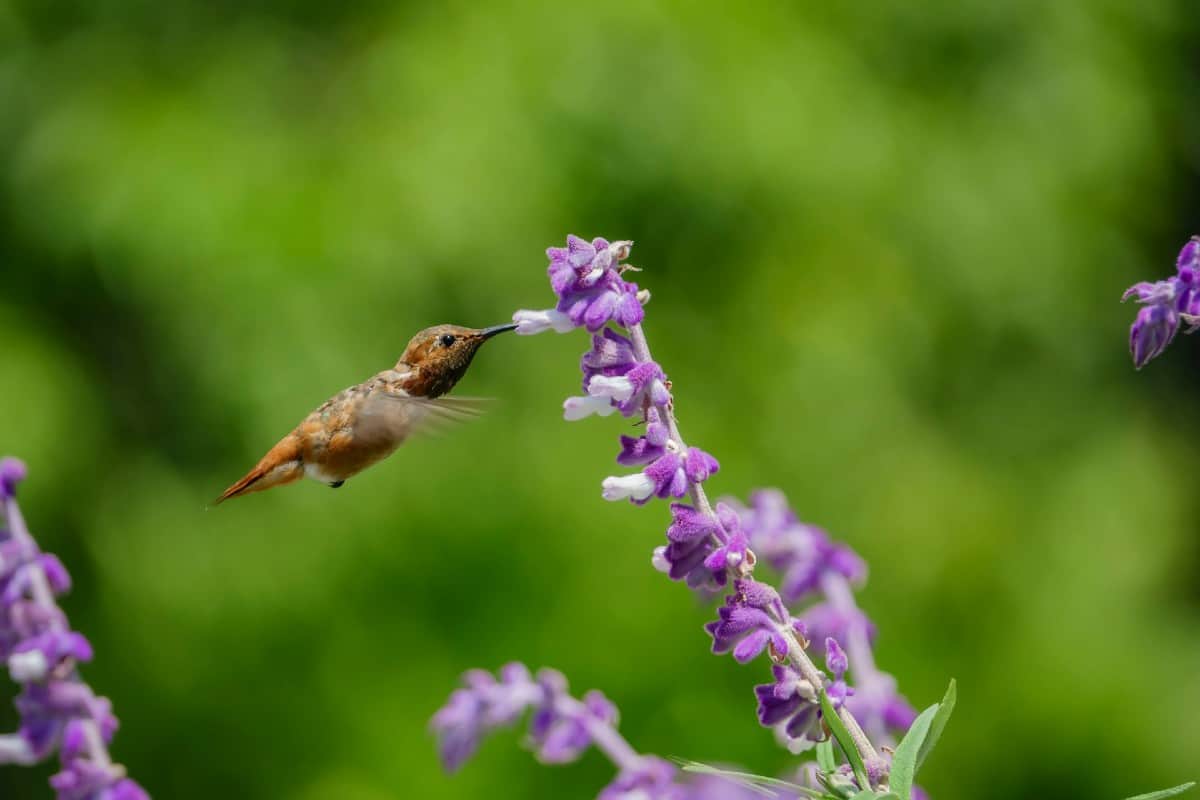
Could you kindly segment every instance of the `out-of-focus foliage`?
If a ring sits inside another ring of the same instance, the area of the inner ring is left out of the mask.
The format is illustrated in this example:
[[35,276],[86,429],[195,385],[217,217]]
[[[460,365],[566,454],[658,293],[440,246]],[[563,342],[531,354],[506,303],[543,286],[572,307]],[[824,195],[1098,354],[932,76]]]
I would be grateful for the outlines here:
[[[542,250],[568,233],[634,238],[655,354],[671,373],[687,438],[721,458],[717,494],[778,483],[804,516],[857,547],[874,569],[861,601],[880,626],[879,658],[919,707],[936,701],[950,676],[960,681],[960,710],[921,779],[938,798],[1117,797],[1195,777],[1200,726],[1200,564],[1195,482],[1197,354],[1189,338],[1137,375],[1124,348],[1133,309],[1115,304],[1127,284],[1166,275],[1197,219],[1195,10],[1185,3],[886,2],[873,4],[614,2],[579,4],[0,0],[0,449],[30,463],[22,504],[37,535],[77,576],[68,613],[97,646],[87,679],[111,697],[124,724],[115,752],[157,798],[585,797],[608,779],[606,763],[542,770],[515,748],[495,741],[459,777],[442,777],[424,725],[465,668],[516,659],[559,667],[583,687],[600,686],[625,712],[621,730],[643,750],[774,773],[794,763],[755,722],[751,687],[766,671],[707,656],[702,609],[648,566],[668,515],[599,500],[622,422],[562,423],[560,398],[575,391],[583,335],[496,339],[481,355],[459,391],[501,398],[486,420],[407,448],[335,493],[311,482],[206,510],[206,503],[324,397],[394,362],[411,332],[434,322],[486,325],[549,302]],[[0,797],[45,797],[45,770],[0,770]]]

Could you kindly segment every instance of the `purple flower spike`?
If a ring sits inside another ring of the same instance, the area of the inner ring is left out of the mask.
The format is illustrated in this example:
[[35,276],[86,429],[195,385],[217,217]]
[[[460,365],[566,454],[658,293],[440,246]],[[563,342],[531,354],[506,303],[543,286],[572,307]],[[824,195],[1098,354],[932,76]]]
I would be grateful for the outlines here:
[[63,564],[54,556],[41,553],[26,526],[15,499],[16,486],[25,476],[24,465],[12,458],[0,462],[0,504],[3,512],[0,530],[0,661],[6,663],[10,677],[23,687],[14,702],[21,720],[17,733],[0,736],[0,763],[33,764],[58,751],[62,769],[49,780],[60,800],[148,800],[147,794],[134,782],[126,778],[124,767],[111,762],[107,748],[118,726],[108,699],[96,696],[78,675],[76,664],[92,660],[92,648],[84,636],[71,630],[54,597],[70,589],[70,578]]
[[[852,587],[866,579],[866,563],[846,545],[833,542],[822,529],[799,522],[779,492],[756,492],[750,508],[709,501],[704,484],[720,467],[714,456],[683,442],[675,415],[671,384],[652,356],[641,322],[649,293],[624,280],[630,243],[569,236],[566,247],[548,249],[550,283],[558,299],[554,312],[517,312],[518,333],[565,328],[568,324],[592,330],[591,347],[580,360],[585,395],[564,402],[564,415],[568,420],[610,415],[639,416],[645,427],[638,435],[622,435],[617,463],[642,471],[603,479],[601,496],[610,501],[626,499],[639,506],[655,498],[689,498],[689,503],[673,502],[666,543],[653,550],[652,566],[706,596],[733,582],[733,589],[706,628],[716,654],[728,653],[744,664],[767,652],[774,663],[775,682],[756,689],[760,719],[797,753],[822,738],[823,729],[818,698],[826,691],[853,733],[869,727],[868,735],[855,735],[854,745],[868,766],[871,788],[880,786],[889,764],[872,746],[869,735],[880,736],[884,717],[910,719],[890,677],[875,669],[870,649],[872,628],[854,603]],[[655,775],[609,738],[597,717],[564,712],[559,701],[539,705],[534,715],[533,738],[544,760],[570,760],[591,743],[603,749],[621,768],[618,777],[602,795],[603,799],[674,797],[669,768]],[[1200,260],[1200,243],[1180,257],[1179,295],[1167,284],[1177,319],[1187,319]],[[809,626],[784,605],[822,598],[824,602],[801,612],[825,640],[831,680],[814,663],[807,651]],[[821,787],[848,796],[857,792],[852,771],[844,765],[823,775]],[[781,571],[783,594],[752,577],[760,560]],[[1132,290],[1143,303],[1162,304],[1165,290],[1150,284]],[[870,713],[865,725],[849,713],[851,700]],[[845,679],[849,661],[854,661],[856,686],[852,691]],[[692,783],[686,796],[691,800],[711,797]]]

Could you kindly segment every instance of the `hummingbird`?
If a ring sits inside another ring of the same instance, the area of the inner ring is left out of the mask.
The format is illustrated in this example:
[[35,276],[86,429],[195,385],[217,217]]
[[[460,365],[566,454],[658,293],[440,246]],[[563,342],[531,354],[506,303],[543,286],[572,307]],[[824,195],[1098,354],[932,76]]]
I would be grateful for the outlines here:
[[517,325],[511,323],[478,329],[446,324],[429,327],[417,333],[410,341],[395,366],[337,394],[316,409],[264,455],[253,469],[226,489],[213,503],[275,487],[308,477],[338,489],[348,479],[392,454],[413,432],[441,421],[455,421],[478,415],[478,405],[468,400],[444,397],[464,375],[482,344],[499,333],[514,330]]

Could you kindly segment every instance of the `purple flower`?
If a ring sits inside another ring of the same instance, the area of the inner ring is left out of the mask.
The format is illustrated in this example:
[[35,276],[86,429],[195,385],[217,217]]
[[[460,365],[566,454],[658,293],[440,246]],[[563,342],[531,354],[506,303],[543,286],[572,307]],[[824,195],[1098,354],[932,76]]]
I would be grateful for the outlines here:
[[564,416],[569,420],[575,420],[591,414],[606,416],[617,410],[627,417],[639,412],[648,417],[655,407],[664,405],[670,401],[670,395],[666,388],[664,374],[655,362],[644,362],[636,365],[622,374],[593,374],[586,382],[587,396],[569,398],[564,404]]
[[885,673],[878,673],[866,682],[858,681],[854,694],[846,699],[846,706],[870,735],[880,738],[891,732],[900,737],[906,732],[916,718],[917,712],[898,691],[894,677]]
[[12,648],[8,661],[10,673],[14,681],[21,683],[41,680],[50,672],[57,669],[61,663],[70,659],[75,661],[86,662],[92,660],[93,652],[88,640],[80,634],[72,631],[49,630],[35,636],[25,639]]
[[564,333],[569,324],[575,327],[583,326],[595,333],[611,322],[627,327],[639,324],[644,314],[636,284],[623,280],[622,275],[628,267],[620,262],[628,257],[633,242],[625,241],[610,242],[599,237],[589,242],[570,234],[565,248],[553,247],[546,250],[549,260],[548,273],[552,288],[559,299],[555,309],[541,312],[523,310],[514,315],[518,333],[537,333],[551,329]]
[[652,564],[657,570],[666,574],[673,580],[684,580],[690,588],[708,593],[719,589],[726,584],[726,574],[724,570],[714,572],[703,565],[715,546],[710,540],[699,539],[688,542],[673,542],[655,548],[652,555]]
[[[447,703],[432,718],[431,727],[438,740],[439,752],[444,768],[450,772],[456,771],[476,750],[483,737],[497,729],[511,724],[533,704],[546,698],[545,688],[535,683],[523,664],[513,663],[501,668],[499,681],[483,670],[472,670],[463,676],[464,687],[452,693]],[[548,675],[546,679],[548,684],[553,684],[553,677]]]
[[669,437],[669,433],[666,426],[657,421],[657,412],[651,411],[653,421],[648,423],[644,433],[638,437],[620,436],[621,452],[616,459],[618,463],[627,466],[636,466],[645,464],[655,461],[665,453],[665,446]]
[[566,682],[558,672],[552,672],[555,679],[553,688],[546,682],[544,670],[538,681],[546,688],[547,698],[534,714],[530,727],[530,738],[539,759],[545,763],[567,763],[576,760],[592,743],[593,731],[596,725],[615,727],[618,717],[616,707],[597,691],[591,691],[583,696],[582,706],[573,701],[566,705],[558,699],[567,694]]
[[27,470],[24,464],[16,458],[5,458],[0,461],[0,498],[9,499],[14,498],[17,484],[24,480],[27,474]]
[[1144,305],[1137,314],[1130,330],[1130,351],[1136,368],[1140,368],[1163,352],[1177,334],[1181,319],[1193,325],[1185,332],[1190,333],[1196,329],[1197,318],[1200,314],[1200,239],[1193,237],[1182,249],[1177,259],[1177,274],[1166,280],[1155,282],[1140,282],[1129,288],[1122,297],[1122,302],[1131,298]]
[[[916,717],[915,711],[897,691],[894,677],[877,669],[870,650],[875,636],[875,627],[854,601],[851,585],[866,578],[866,567],[861,558],[846,546],[832,541],[822,529],[802,523],[790,508],[781,492],[762,489],[752,494],[749,506],[741,506],[732,501],[754,553],[783,574],[781,596],[790,606],[809,599],[821,599],[795,613],[814,641],[836,640],[837,650],[829,666],[837,678],[827,689],[835,703],[843,702],[871,738],[887,742],[891,734],[902,735]],[[851,657],[855,660],[854,691],[850,691],[843,676]],[[844,643],[851,656],[841,650]]]
[[578,326],[584,326],[590,331],[598,331],[611,321],[626,327],[640,323],[643,317],[644,311],[637,297],[638,288],[636,284],[616,278],[593,288],[566,294],[557,306],[557,310],[565,314]]
[[1173,279],[1152,285],[1140,284],[1130,288],[1122,299],[1137,296],[1139,302],[1148,303],[1138,311],[1130,330],[1130,351],[1136,368],[1139,369],[1151,360],[1161,354],[1173,340],[1179,328],[1180,319],[1176,304],[1177,281]]
[[755,555],[749,548],[748,540],[741,527],[739,519],[735,511],[725,503],[717,503],[716,512],[718,518],[721,543],[705,560],[704,566],[713,572],[731,570],[738,574],[747,574],[755,565]]
[[825,738],[822,731],[820,706],[816,688],[797,671],[789,666],[776,664],[772,667],[773,683],[756,686],[754,690],[758,701],[757,712],[760,725],[774,729],[781,740],[793,753],[803,752]]
[[854,694],[854,690],[848,687],[844,679],[845,674],[848,668],[848,659],[836,639],[829,637],[825,639],[826,651],[826,666],[833,675],[833,681],[826,686],[826,691],[833,706],[838,709],[845,703],[846,698]]
[[535,679],[523,664],[513,663],[501,668],[499,681],[485,671],[473,670],[463,675],[464,686],[451,694],[447,704],[437,711],[429,724],[436,737],[443,766],[447,771],[454,772],[474,753],[485,736],[496,730],[514,724],[527,710],[531,711],[528,742],[540,760],[546,763],[564,763],[576,760],[593,743],[597,730],[615,730],[618,717],[617,710],[600,692],[588,692],[581,701],[570,696],[566,679],[556,670],[540,670]]
[[637,364],[622,374],[595,374],[587,382],[587,392],[594,397],[608,397],[624,416],[631,416],[639,412],[644,412],[651,407],[665,405],[671,398],[665,384],[665,375],[657,363],[651,361]]
[[49,780],[61,800],[149,800],[143,789],[126,777],[124,768],[110,761],[107,749],[118,725],[107,699],[95,695],[76,673],[76,663],[91,661],[93,652],[85,637],[69,629],[65,616],[53,599],[70,588],[70,577],[61,562],[52,555],[40,553],[22,518],[15,499],[16,486],[25,476],[24,466],[12,458],[0,461],[0,500],[3,506],[4,528],[0,528],[0,657],[6,661],[9,674],[22,688],[14,703],[22,721],[16,734],[0,735],[0,762],[33,764],[58,751],[62,769]]
[[718,520],[701,512],[692,506],[680,503],[672,503],[670,507],[672,521],[667,530],[667,539],[672,542],[688,542],[718,534],[721,529]]
[[676,769],[670,763],[658,758],[648,756],[642,758],[634,768],[621,771],[614,780],[599,795],[597,800],[688,800],[693,796],[685,787],[675,783]]
[[724,535],[718,520],[687,504],[673,503],[671,507],[672,522],[667,531],[668,544],[655,549],[652,561],[656,569],[667,574],[672,580],[686,580],[691,588],[713,590],[724,586],[726,582],[726,571],[723,565],[716,569],[710,569],[705,562],[715,550]]
[[848,639],[848,632],[852,626],[859,626],[866,632],[869,644],[873,642],[876,630],[875,626],[863,612],[856,607],[852,609],[845,609],[828,602],[813,604],[797,615],[803,620],[814,640],[821,641],[830,637],[841,640]]
[[801,523],[790,509],[782,493],[771,490],[761,490],[751,494],[751,506],[743,506],[732,500],[725,501],[737,509],[753,551],[782,574],[781,593],[787,604],[795,603],[818,591],[822,576],[828,572],[836,573],[857,584],[865,580],[867,569],[864,561],[846,545],[832,542],[827,533],[818,527]]
[[[699,484],[719,470],[719,464],[712,456],[698,448],[689,448],[682,453],[668,449],[645,467],[641,473],[624,476],[611,476],[603,481],[602,492],[604,499],[612,501],[628,498],[634,503],[642,504],[654,496],[661,498],[685,496],[690,485]],[[623,456],[625,451],[623,439]]]
[[1182,248],[1177,258],[1177,275],[1184,284],[1190,287],[1196,287],[1200,281],[1200,237],[1193,236]]
[[651,481],[654,487],[653,495],[661,498],[672,497],[682,497],[687,493],[688,485],[687,456],[674,451],[669,451],[648,465],[643,471],[647,479]]
[[636,360],[630,339],[607,327],[602,333],[592,337],[592,348],[581,357],[581,369],[584,375],[583,386],[585,392],[591,379],[596,376],[612,376],[625,375],[636,366]]
[[801,637],[806,634],[803,624],[791,618],[774,589],[750,578],[735,580],[733,593],[727,596],[725,604],[718,610],[718,620],[705,624],[705,629],[713,639],[712,652],[719,654],[732,651],[734,658],[742,664],[752,660],[770,646],[777,657],[781,657],[788,652],[787,633],[789,629]]

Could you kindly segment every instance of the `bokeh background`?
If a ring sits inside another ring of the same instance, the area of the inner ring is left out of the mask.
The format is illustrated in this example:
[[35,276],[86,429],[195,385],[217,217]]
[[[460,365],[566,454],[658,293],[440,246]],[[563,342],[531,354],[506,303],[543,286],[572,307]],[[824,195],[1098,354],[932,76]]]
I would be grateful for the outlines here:
[[[414,330],[438,322],[488,325],[550,302],[542,251],[569,233],[636,239],[652,346],[674,380],[684,434],[722,459],[716,494],[780,485],[803,516],[853,545],[873,566],[860,602],[879,625],[878,659],[919,707],[938,700],[950,676],[960,680],[960,708],[921,780],[937,798],[1113,798],[1200,777],[1200,522],[1195,477],[1200,350],[1187,338],[1138,375],[1125,349],[1132,308],[1116,303],[1127,284],[1170,274],[1178,247],[1200,227],[1196,14],[1188,3],[887,2],[864,4],[629,2],[546,4],[0,0],[0,449],[30,463],[23,508],[45,547],[63,556],[77,583],[64,605],[99,653],[84,673],[123,718],[114,753],[157,798],[592,797],[611,775],[598,755],[563,769],[538,767],[511,733],[491,740],[459,776],[441,774],[425,724],[464,669],[519,659],[564,670],[578,689],[601,687],[623,710],[622,730],[641,750],[777,773],[795,762],[755,722],[751,689],[766,670],[707,655],[706,610],[648,566],[667,509],[602,503],[598,482],[612,471],[620,419],[562,422],[560,400],[576,391],[583,335],[496,339],[481,355],[459,392],[499,398],[487,419],[412,445],[336,493],[310,482],[207,510],[206,503],[325,397],[393,363]],[[0,797],[45,798],[48,768],[0,770]]]

